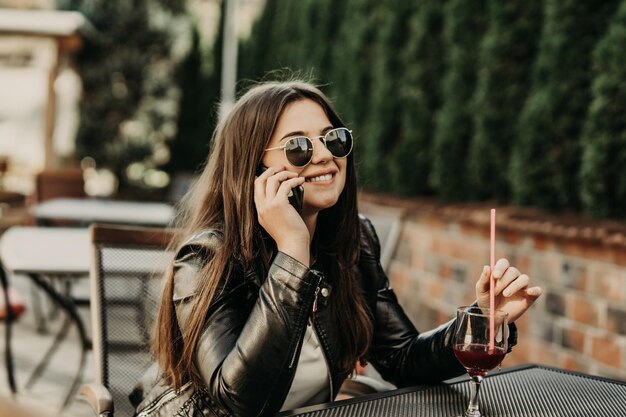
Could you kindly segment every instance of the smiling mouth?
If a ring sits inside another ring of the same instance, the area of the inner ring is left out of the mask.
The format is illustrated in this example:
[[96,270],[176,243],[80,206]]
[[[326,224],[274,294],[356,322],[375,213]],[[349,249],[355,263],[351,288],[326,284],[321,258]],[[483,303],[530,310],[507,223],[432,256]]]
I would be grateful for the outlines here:
[[315,182],[330,181],[333,177],[333,175],[331,174],[324,174],[326,175],[315,176],[317,177],[306,178],[305,182]]

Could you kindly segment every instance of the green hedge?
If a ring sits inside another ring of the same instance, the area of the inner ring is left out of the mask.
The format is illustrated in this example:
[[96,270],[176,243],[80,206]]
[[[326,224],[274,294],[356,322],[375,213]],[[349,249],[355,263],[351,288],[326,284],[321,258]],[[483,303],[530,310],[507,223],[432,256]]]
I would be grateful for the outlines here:
[[242,43],[242,78],[265,79],[270,70],[287,67],[296,72],[313,75],[331,97],[355,135],[360,183],[369,190],[385,191],[404,196],[434,196],[451,201],[477,200],[530,205],[557,210],[582,208],[592,215],[626,217],[618,208],[626,205],[626,185],[619,167],[626,158],[619,144],[624,142],[624,88],[626,77],[623,67],[626,24],[623,11],[617,12],[619,1],[563,0],[500,1],[496,0],[420,0],[409,2],[398,0],[336,0],[288,2],[268,0],[249,38]]
[[509,182],[507,173],[511,149],[516,137],[515,125],[520,111],[524,104],[530,84],[530,64],[536,54],[541,28],[543,0],[513,0],[504,2],[500,0],[490,0],[488,6],[489,27],[480,47],[478,63],[479,72],[472,110],[474,129],[469,149],[468,168],[469,194],[473,200],[482,200],[492,198],[505,203],[510,196]]
[[580,175],[582,203],[587,212],[598,217],[626,217],[624,210],[626,199],[626,176],[623,171],[626,166],[626,1],[624,1],[612,21],[608,32],[595,48],[593,56],[594,81],[592,87],[592,101],[585,121],[584,132],[581,139],[583,155]]
[[395,94],[387,94],[387,99],[393,98],[398,107],[398,117],[401,129],[397,143],[389,155],[390,184],[396,193],[407,196],[416,195],[432,195],[433,191],[428,181],[432,166],[432,145],[435,126],[435,116],[442,104],[442,82],[441,77],[445,69],[443,28],[444,24],[444,0],[423,0],[409,18],[408,28],[406,32],[406,43],[403,49],[396,51],[400,60],[401,73]]
[[[360,183],[364,188],[407,196],[433,196],[450,201],[472,200],[537,206],[556,210],[579,209],[592,216],[626,218],[626,178],[622,172],[626,156],[626,0],[509,0],[505,2],[494,0],[267,0],[248,37],[239,43],[238,88],[243,89],[258,80],[300,76],[317,82],[327,92],[356,137],[355,150]],[[58,0],[59,7],[84,12],[102,36],[90,40],[77,58],[84,89],[77,146],[78,156],[94,156],[99,166],[112,168],[125,185],[128,165],[137,163],[171,172],[194,171],[203,162],[216,119],[220,93],[222,21],[212,49],[203,48],[183,1],[138,0],[131,6],[120,0],[101,3],[82,0]],[[188,52],[183,57],[178,46],[183,31],[189,32]],[[161,156],[164,143],[170,147],[171,159],[166,164]]]
[[591,53],[595,44],[605,32],[609,18],[614,12],[618,1],[546,0],[545,5],[545,17],[539,52],[534,66],[531,91],[518,121],[518,138],[513,148],[510,172],[514,203],[531,204],[553,209],[575,208],[579,206],[580,137],[583,121],[590,103],[591,67]]

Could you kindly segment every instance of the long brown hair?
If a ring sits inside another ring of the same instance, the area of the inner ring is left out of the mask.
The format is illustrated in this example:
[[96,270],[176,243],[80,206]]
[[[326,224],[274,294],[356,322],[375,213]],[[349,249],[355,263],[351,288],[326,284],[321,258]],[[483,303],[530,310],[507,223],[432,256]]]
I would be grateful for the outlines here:
[[[260,229],[253,199],[253,184],[257,167],[280,116],[287,105],[295,101],[309,99],[323,107],[333,127],[343,127],[343,123],[324,94],[316,87],[306,82],[292,81],[264,83],[253,87],[242,96],[214,132],[211,151],[203,172],[189,192],[179,220],[183,226],[180,241],[172,244],[175,249],[187,237],[202,230],[217,228],[223,233],[223,242],[199,274],[194,304],[183,335],[177,323],[173,299],[173,267],[167,274],[153,342],[153,352],[168,382],[177,389],[190,380],[199,385],[202,380],[194,358],[197,345],[205,324],[206,316],[221,279],[229,276],[233,266],[232,253],[241,254],[242,267],[253,265],[256,256],[261,256],[265,275],[275,248],[258,238]],[[341,366],[347,373],[353,369],[357,359],[365,354],[372,337],[372,324],[370,314],[357,279],[355,266],[359,255],[359,229],[356,178],[352,153],[348,158],[345,186],[335,206],[319,212],[315,238],[318,257],[325,259],[327,278],[332,286],[331,311],[337,321],[348,328],[340,336],[337,348],[340,353]]]

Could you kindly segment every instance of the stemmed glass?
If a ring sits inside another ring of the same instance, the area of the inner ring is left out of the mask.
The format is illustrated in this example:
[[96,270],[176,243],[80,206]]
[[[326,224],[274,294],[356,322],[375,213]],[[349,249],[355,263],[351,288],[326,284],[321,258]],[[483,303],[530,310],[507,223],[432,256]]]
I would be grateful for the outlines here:
[[494,343],[492,348],[490,344],[490,310],[476,306],[469,306],[457,308],[456,328],[453,349],[456,357],[465,368],[471,379],[471,395],[469,405],[463,417],[481,417],[478,402],[478,395],[481,383],[487,372],[499,365],[507,352],[507,343],[508,333],[507,319],[508,313],[498,310],[494,310]]

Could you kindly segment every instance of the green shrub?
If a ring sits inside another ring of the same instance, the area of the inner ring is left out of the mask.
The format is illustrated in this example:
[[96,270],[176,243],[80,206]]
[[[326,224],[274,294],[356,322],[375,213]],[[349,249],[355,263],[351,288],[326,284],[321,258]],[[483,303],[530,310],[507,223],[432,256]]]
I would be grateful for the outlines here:
[[[390,177],[391,170],[398,164],[392,151],[405,133],[402,128],[402,113],[411,109],[406,109],[398,98],[398,93],[403,89],[402,80],[407,67],[399,52],[407,40],[408,22],[415,9],[414,3],[403,0],[393,0],[385,2],[377,11],[375,27],[378,27],[371,52],[371,85],[366,121],[359,128],[360,134],[364,139],[362,151],[367,157],[361,159],[362,171],[370,189],[389,191]],[[397,187],[401,183],[392,182]]]
[[519,119],[517,141],[514,145],[511,157],[510,173],[513,201],[518,204],[530,204],[550,209],[573,208],[579,207],[578,175],[581,155],[579,143],[582,126],[590,100],[591,66],[591,52],[598,39],[604,34],[609,18],[615,10],[618,0],[610,0],[599,2],[575,0],[546,0],[545,5],[545,15],[543,31],[537,60],[533,69],[532,88]]
[[626,206],[626,177],[623,170],[626,165],[626,2],[622,1],[621,7],[614,17],[606,35],[597,45],[593,54],[593,65],[595,76],[592,87],[592,101],[587,116],[581,141],[583,154],[580,174],[581,186],[581,197],[584,208],[588,214],[599,217],[613,217],[626,218],[624,210]]
[[410,16],[406,45],[400,52],[401,65],[405,69],[394,94],[388,94],[387,100],[398,102],[400,113],[400,129],[402,133],[399,142],[391,151],[390,183],[399,195],[423,195],[432,193],[428,180],[432,165],[432,146],[434,131],[435,116],[442,103],[441,79],[445,66],[442,52],[445,48],[443,37],[443,18],[444,0],[421,0],[417,11]]
[[530,70],[536,54],[541,28],[543,0],[513,0],[504,2],[499,0],[490,0],[488,4],[489,10],[489,26],[480,47],[478,66],[480,70],[474,98],[474,134],[469,148],[468,173],[470,197],[476,200],[481,200],[494,198],[502,202],[507,201],[510,195],[508,173],[511,148],[516,132],[515,128],[518,116],[527,96],[530,83]]
[[[86,0],[56,1],[57,8],[82,12],[94,26],[96,34],[85,38],[85,45],[77,55],[76,64],[82,80],[83,93],[80,104],[80,123],[76,141],[76,154],[77,158],[92,157],[100,168],[109,168],[119,180],[119,192],[131,194],[135,197],[145,192],[149,194],[164,185],[151,183],[148,173],[154,169],[161,169],[168,161],[167,145],[175,138],[181,88],[174,80],[179,65],[186,55],[188,41],[192,35],[190,20],[184,13],[184,3],[180,1],[138,0],[131,3],[124,1],[93,2]],[[139,168],[128,170],[132,166]]]
[[436,118],[436,128],[433,149],[433,166],[431,174],[431,181],[439,196],[445,200],[463,200],[468,198],[467,157],[469,146],[473,133],[473,110],[471,105],[478,73],[477,64],[479,46],[486,27],[487,0],[470,1],[462,0],[450,0],[445,7],[445,22],[444,35],[446,46],[447,71],[443,81],[443,102],[442,107]]

